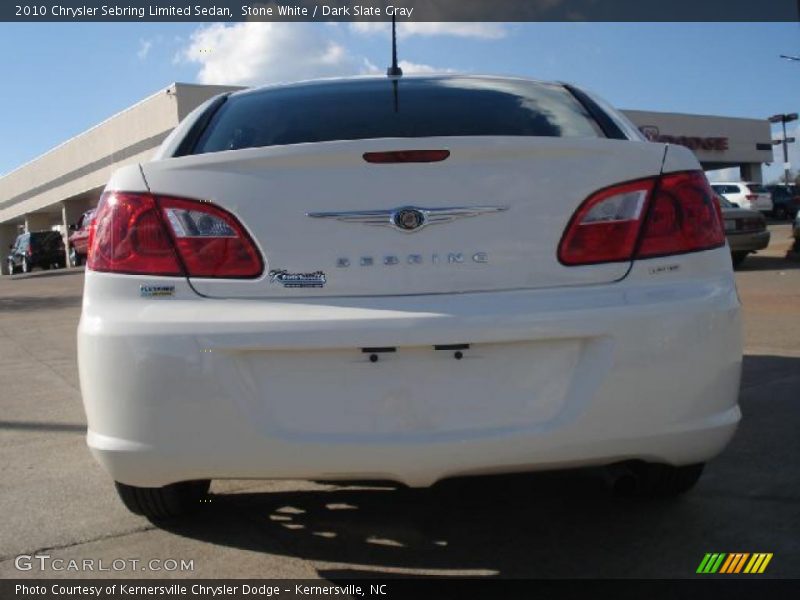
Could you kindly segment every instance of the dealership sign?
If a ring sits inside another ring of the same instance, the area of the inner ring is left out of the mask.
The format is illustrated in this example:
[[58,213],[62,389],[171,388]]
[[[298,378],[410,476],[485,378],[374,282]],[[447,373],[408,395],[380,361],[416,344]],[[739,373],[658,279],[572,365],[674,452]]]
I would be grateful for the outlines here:
[[727,151],[729,147],[729,137],[674,136],[660,133],[658,127],[652,126],[643,126],[639,129],[649,141],[682,145],[687,147],[694,151],[701,150],[721,152]]

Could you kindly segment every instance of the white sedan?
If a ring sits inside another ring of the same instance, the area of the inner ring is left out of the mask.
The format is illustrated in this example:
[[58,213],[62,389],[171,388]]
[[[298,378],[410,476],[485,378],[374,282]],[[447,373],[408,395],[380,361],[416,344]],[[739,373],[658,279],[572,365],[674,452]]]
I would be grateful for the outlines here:
[[698,481],[703,464],[725,448],[740,421],[738,397],[742,347],[740,309],[720,214],[700,165],[688,149],[646,141],[621,114],[579,88],[526,79],[458,76],[332,80],[246,90],[220,96],[197,108],[165,141],[153,161],[115,172],[100,201],[91,238],[78,340],[80,375],[91,451],[115,481],[127,508],[155,520],[195,507],[214,478],[381,479],[422,487],[455,476],[622,464],[620,488],[642,495],[681,493]]

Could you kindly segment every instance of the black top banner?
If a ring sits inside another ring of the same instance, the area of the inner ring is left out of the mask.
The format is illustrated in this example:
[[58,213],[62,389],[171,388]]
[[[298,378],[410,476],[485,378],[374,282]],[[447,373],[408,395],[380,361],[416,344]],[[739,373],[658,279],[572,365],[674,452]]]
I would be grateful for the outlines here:
[[797,21],[800,14],[800,0],[470,0],[143,0],[34,0],[29,2],[19,0],[0,2],[0,21],[13,22],[226,22],[249,21],[388,21],[394,16],[398,21],[433,22],[524,22],[567,21],[600,22],[783,22]]

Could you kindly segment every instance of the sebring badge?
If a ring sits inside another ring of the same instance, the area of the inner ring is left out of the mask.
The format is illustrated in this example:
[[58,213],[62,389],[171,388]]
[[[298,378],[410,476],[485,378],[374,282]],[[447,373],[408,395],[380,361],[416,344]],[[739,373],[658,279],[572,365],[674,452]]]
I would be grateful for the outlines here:
[[459,219],[506,211],[509,207],[501,206],[485,206],[438,208],[423,208],[411,206],[406,206],[397,208],[382,210],[319,212],[306,213],[309,218],[332,219],[347,222],[378,226],[390,227],[403,232],[409,233],[418,231],[429,225],[446,223]]
[[311,273],[291,273],[285,270],[270,270],[269,275],[270,283],[279,283],[286,288],[323,288],[326,282],[326,277],[323,271],[318,271]]
[[489,264],[489,254],[485,252],[475,252],[471,254],[467,254],[460,252],[450,252],[441,254],[436,253],[428,255],[419,254],[372,256],[362,256],[354,261],[347,257],[341,257],[336,260],[336,267],[341,268],[348,268],[355,264],[361,267],[371,267],[377,265],[391,266],[403,264],[414,265],[462,265],[468,263]]

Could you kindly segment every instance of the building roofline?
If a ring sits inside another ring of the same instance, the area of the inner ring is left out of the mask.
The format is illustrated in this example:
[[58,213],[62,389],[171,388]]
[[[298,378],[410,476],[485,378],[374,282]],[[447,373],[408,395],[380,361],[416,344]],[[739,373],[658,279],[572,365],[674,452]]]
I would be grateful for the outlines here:
[[212,88],[218,87],[227,89],[241,86],[233,86],[214,84],[204,84],[177,82],[173,82],[168,85],[161,88],[131,105],[113,114],[87,129],[71,137],[20,165],[8,172],[0,175],[0,180],[7,177],[54,152],[73,141],[89,133],[110,121],[128,112],[162,94],[173,92],[179,87]]
[[751,117],[742,117],[719,115],[700,113],[691,113],[668,111],[647,110],[639,109],[621,108],[620,111],[624,113],[632,112],[641,113],[649,113],[663,115],[670,115],[682,117],[710,118],[715,119],[736,120],[759,121],[767,121],[767,118]]
[[0,180],[4,179],[60,149],[75,140],[97,129],[112,120],[128,112],[162,94],[167,93],[178,85],[187,85],[174,82],[166,86],[161,88],[157,91],[143,98],[131,105],[113,114],[87,129],[73,136],[35,157],[16,167],[12,170],[0,176]]

